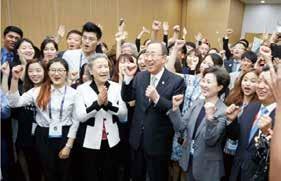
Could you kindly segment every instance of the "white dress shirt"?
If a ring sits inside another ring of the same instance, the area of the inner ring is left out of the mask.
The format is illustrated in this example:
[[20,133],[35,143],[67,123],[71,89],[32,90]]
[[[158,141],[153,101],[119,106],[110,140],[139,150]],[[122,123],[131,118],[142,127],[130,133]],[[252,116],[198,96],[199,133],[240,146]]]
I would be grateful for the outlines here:
[[[68,137],[71,138],[75,138],[77,130],[79,125],[79,121],[86,119],[86,110],[83,102],[78,92],[74,89],[66,85],[66,93],[65,90],[65,85],[61,88],[57,89],[51,86],[51,109],[52,119],[50,119],[49,112],[49,108],[50,104],[48,104],[47,108],[48,109],[44,110],[38,107],[37,101],[36,101],[40,91],[40,87],[33,88],[26,92],[21,96],[18,91],[14,93],[8,92],[7,96],[11,107],[21,107],[26,106],[33,103],[36,107],[36,120],[37,124],[41,127],[49,127],[51,123],[57,122],[59,124],[63,126],[70,126]],[[60,121],[61,104],[64,94],[65,92],[65,97],[62,114],[62,118]]]
[[75,50],[68,50],[63,54],[62,58],[66,60],[69,66],[69,70],[70,72],[77,71],[75,72],[80,72],[80,68],[81,68],[83,64],[88,63],[88,60],[84,54],[82,50],[83,49],[77,49]]
[[[94,126],[87,125],[83,145],[84,148],[93,149],[99,150],[101,145],[102,140],[103,126],[103,122],[106,130],[108,143],[110,148],[118,144],[120,140],[118,127],[117,122],[113,122],[113,115],[117,116],[120,122],[127,122],[127,108],[125,103],[121,97],[121,85],[111,81],[107,81],[110,83],[108,90],[108,101],[112,103],[112,106],[117,107],[119,111],[115,112],[109,110],[105,110],[102,108],[98,110],[95,109],[88,113],[88,118],[95,118]],[[88,108],[97,100],[98,96],[91,86],[90,86],[92,82],[87,82],[77,87],[77,90],[83,98],[82,99],[87,108]]]

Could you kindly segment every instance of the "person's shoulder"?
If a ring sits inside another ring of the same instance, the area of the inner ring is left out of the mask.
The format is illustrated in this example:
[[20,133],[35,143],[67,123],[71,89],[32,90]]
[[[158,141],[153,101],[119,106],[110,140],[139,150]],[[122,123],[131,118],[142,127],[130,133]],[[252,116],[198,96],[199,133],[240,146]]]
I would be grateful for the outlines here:
[[81,53],[81,49],[76,49],[74,50],[68,50],[64,51],[63,55],[61,56],[64,57],[69,56],[72,55],[70,56],[79,55],[79,57]]
[[77,91],[88,88],[89,86],[90,88],[91,81],[86,81],[88,82],[84,82],[84,83],[79,85],[79,87],[78,85],[76,90],[79,90]]
[[181,77],[181,76],[174,73],[166,69],[165,69],[164,73],[165,73],[171,78],[175,81],[184,81],[183,77]]

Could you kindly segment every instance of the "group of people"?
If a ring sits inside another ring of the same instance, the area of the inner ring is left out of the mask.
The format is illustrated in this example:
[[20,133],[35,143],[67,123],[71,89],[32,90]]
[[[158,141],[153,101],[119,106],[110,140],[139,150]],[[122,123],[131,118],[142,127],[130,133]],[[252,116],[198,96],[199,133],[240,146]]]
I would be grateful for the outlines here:
[[[134,43],[126,41],[125,19],[121,19],[115,38],[115,45],[110,49],[102,39],[102,26],[91,22],[84,23],[81,30],[71,30],[66,35],[67,50],[59,51],[58,46],[66,30],[61,25],[56,36],[47,36],[42,42],[40,48],[36,47],[31,40],[24,37],[21,29],[16,26],[7,26],[3,33],[3,46],[1,53],[1,170],[2,180],[59,181],[93,180],[102,181],[166,181],[170,180],[207,181],[243,181],[258,180],[265,181],[269,179],[271,140],[275,132],[274,127],[280,120],[281,97],[279,91],[280,87],[281,55],[281,33],[264,36],[264,41],[256,53],[250,50],[249,42],[244,38],[230,46],[228,42],[232,32],[229,28],[223,38],[223,50],[211,46],[206,37],[199,33],[196,37],[196,42],[188,40],[186,27],[181,30],[179,25],[173,26],[173,35],[169,38],[169,26],[168,22],[153,21],[151,31],[144,27],[138,35]],[[151,38],[141,43],[142,35],[151,33]]]

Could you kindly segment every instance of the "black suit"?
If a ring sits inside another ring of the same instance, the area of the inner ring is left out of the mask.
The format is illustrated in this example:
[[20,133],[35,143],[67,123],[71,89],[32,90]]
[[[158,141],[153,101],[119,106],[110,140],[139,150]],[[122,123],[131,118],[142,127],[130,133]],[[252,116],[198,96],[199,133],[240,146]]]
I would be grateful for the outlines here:
[[[247,181],[251,179],[255,173],[257,167],[258,165],[252,160],[255,158],[256,150],[254,138],[257,136],[259,131],[257,131],[249,143],[249,138],[252,126],[257,114],[258,114],[261,104],[259,103],[250,103],[244,110],[241,116],[238,121],[236,120],[227,127],[227,134],[232,140],[238,139],[238,146],[232,167],[231,175],[230,177],[230,181],[235,181],[240,179],[242,181]],[[275,109],[270,115],[274,124]]]
[[129,85],[122,84],[122,98],[127,102],[132,100],[136,100],[136,104],[135,111],[130,130],[130,136],[129,141],[133,151],[141,150],[146,157],[145,161],[152,181],[159,180],[163,181],[169,179],[164,177],[168,171],[167,165],[172,148],[172,140],[174,132],[172,123],[166,114],[169,109],[172,108],[172,96],[183,93],[185,89],[184,79],[170,72],[165,69],[160,80],[156,88],[160,98],[156,105],[148,99],[145,95],[146,88],[149,86],[150,80],[150,73],[146,71],[138,73],[134,79]]

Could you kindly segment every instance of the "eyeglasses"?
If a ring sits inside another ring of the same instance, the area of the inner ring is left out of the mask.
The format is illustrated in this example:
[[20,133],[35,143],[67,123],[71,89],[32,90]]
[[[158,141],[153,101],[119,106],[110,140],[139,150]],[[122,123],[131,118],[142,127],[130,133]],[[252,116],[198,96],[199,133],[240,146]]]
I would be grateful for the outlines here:
[[67,71],[64,69],[50,69],[49,72],[55,74],[56,72],[60,74],[62,74]]
[[155,58],[159,56],[163,56],[163,55],[158,53],[152,52],[146,52],[145,54],[144,52],[144,57],[149,58],[147,57],[151,56],[151,58]]

